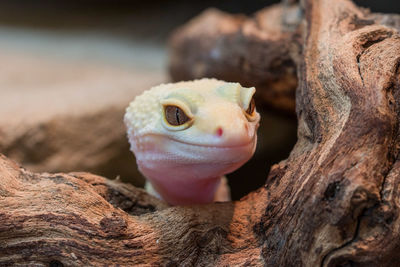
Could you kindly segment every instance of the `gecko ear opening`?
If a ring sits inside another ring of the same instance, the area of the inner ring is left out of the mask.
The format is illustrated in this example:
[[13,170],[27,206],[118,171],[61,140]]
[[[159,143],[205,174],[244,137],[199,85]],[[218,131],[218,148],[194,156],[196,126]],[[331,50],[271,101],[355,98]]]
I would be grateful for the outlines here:
[[255,102],[253,96],[252,98],[247,109],[246,108],[246,113],[251,116],[252,116],[255,111]]
[[251,121],[255,119],[255,104],[253,96],[254,96],[255,92],[256,91],[254,87],[249,88],[243,87],[242,86],[240,93],[240,104],[244,111],[247,118]]

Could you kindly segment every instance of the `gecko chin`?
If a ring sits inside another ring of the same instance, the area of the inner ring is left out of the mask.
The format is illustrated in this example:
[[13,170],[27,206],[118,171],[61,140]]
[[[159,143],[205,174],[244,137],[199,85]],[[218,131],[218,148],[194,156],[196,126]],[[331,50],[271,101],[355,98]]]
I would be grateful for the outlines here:
[[139,145],[132,147],[136,156],[138,166],[145,176],[151,179],[158,179],[158,177],[179,177],[179,179],[203,179],[211,177],[219,177],[235,170],[241,166],[251,158],[255,150],[257,139],[255,134],[252,139],[242,145],[228,146],[214,146],[193,144],[173,139],[169,137],[158,135],[152,135],[142,139]]

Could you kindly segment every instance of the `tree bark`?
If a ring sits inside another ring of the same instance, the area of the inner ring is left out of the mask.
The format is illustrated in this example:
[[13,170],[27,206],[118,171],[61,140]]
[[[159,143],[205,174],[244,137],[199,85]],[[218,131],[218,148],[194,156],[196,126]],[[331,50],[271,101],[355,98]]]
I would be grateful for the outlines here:
[[390,22],[381,15],[372,14],[347,0],[306,0],[302,2],[301,46],[291,48],[292,61],[297,63],[299,82],[296,94],[296,109],[298,121],[298,141],[288,159],[273,166],[268,176],[265,186],[236,202],[187,207],[169,207],[137,188],[89,174],[33,174],[19,167],[4,157],[0,157],[0,265],[24,264],[57,266],[64,265],[103,265],[230,266],[400,266],[400,162],[398,155],[400,146],[399,133],[400,99],[400,35],[395,22],[400,21],[397,15],[390,16]]

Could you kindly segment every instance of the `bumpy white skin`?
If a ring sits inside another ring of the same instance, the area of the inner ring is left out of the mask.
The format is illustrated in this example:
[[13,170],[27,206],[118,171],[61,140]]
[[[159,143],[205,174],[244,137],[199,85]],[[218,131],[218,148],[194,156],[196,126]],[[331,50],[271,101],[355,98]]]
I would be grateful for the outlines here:
[[[212,202],[217,188],[220,182],[220,177],[237,169],[252,157],[256,147],[257,139],[256,131],[259,125],[260,115],[255,111],[250,115],[246,113],[255,89],[242,87],[237,83],[229,83],[213,79],[202,79],[193,81],[165,84],[154,87],[146,91],[132,101],[126,111],[125,117],[131,149],[135,155],[139,169],[150,182],[155,191],[166,201],[173,205],[179,205],[200,204]],[[164,109],[166,105],[178,106],[191,118],[189,122],[179,126],[171,126],[165,118]]]

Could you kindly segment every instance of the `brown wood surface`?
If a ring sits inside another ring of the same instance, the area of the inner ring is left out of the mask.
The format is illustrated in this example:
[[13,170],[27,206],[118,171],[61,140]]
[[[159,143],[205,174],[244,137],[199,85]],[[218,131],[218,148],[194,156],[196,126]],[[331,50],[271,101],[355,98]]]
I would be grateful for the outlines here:
[[[302,7],[301,40],[289,50],[298,69],[299,85],[296,96],[296,109],[298,120],[298,141],[288,159],[273,166],[263,187],[236,202],[192,207],[169,207],[137,188],[89,174],[32,174],[4,157],[0,157],[0,265],[71,266],[143,265],[154,266],[362,266],[400,266],[400,162],[398,158],[399,147],[400,77],[400,36],[395,24],[356,6],[348,0],[304,0]],[[398,16],[391,16],[392,21],[397,21]]]

